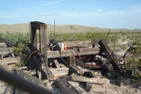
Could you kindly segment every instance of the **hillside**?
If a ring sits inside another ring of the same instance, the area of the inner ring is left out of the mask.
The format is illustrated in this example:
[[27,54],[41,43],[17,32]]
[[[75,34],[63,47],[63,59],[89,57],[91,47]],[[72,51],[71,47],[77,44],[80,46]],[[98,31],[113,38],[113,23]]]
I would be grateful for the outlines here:
[[[112,32],[127,31],[141,31],[140,29],[136,29],[132,30],[128,29],[111,29],[105,28],[91,27],[87,26],[73,25],[56,25],[55,28],[56,32],[94,32],[99,31],[97,32],[105,31],[103,32],[111,30]],[[22,33],[27,32],[29,32],[29,25],[28,23],[25,23],[21,24],[15,24],[11,25],[7,24],[0,24],[0,32],[4,32],[3,33],[8,31],[11,32],[24,32]],[[55,26],[51,25],[46,26],[48,27],[47,31],[49,32],[54,31],[54,27]]]

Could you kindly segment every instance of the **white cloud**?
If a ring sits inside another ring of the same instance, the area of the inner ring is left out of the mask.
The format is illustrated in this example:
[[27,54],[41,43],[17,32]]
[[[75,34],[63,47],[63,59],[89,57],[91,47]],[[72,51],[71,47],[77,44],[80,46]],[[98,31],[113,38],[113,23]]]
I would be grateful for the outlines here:
[[[77,11],[74,10],[74,11],[61,10],[57,11],[51,11],[45,12],[47,11],[46,9],[42,10],[35,11],[36,13],[32,12],[32,14],[28,13],[25,14],[31,14],[29,15],[22,15],[22,12],[21,12],[17,14],[16,12],[14,13],[9,12],[8,14],[3,12],[0,13],[4,15],[1,15],[0,20],[1,23],[6,23],[6,20],[9,20],[7,21],[9,24],[10,20],[12,24],[14,20],[16,23],[21,22],[27,22],[36,20],[45,22],[49,24],[53,24],[53,21],[56,20],[57,24],[76,24],[81,25],[94,26],[108,28],[128,28],[132,29],[137,28],[141,29],[141,18],[140,20],[141,14],[141,6],[135,6],[125,10],[110,10],[110,11],[100,8],[99,7],[94,10],[82,11],[81,12]],[[52,2],[45,3],[47,4],[43,3],[46,5],[56,4],[60,2],[58,1],[54,1],[51,3]],[[39,14],[36,14],[37,12]],[[12,14],[14,15],[11,15]]]
[[98,7],[97,10],[98,12],[102,12],[103,10],[103,9]]
[[58,23],[63,24],[75,24],[84,25],[95,26],[107,28],[130,28],[128,29],[140,28],[141,30],[141,18],[140,20],[141,14],[141,7],[137,6],[139,7],[133,7],[129,9],[125,10],[120,10],[108,11],[102,10],[100,7],[98,12],[98,9],[96,12],[95,10],[93,11],[74,12],[64,11],[59,13],[63,14],[61,15],[59,15],[55,17],[50,17],[56,19]]
[[60,1],[52,1],[45,3],[41,4],[41,6],[49,6],[60,3]]

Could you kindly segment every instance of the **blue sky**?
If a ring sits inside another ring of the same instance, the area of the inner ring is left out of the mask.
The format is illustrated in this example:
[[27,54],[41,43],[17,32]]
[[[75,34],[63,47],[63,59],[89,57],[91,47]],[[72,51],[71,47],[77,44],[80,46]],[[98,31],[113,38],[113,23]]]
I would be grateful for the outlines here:
[[66,25],[73,24],[78,25],[93,26],[105,28],[118,28],[137,29],[135,28],[141,29],[141,0],[0,0],[0,24],[9,24],[24,23],[28,23],[31,21],[41,21],[49,24],[53,24],[55,19],[57,25]]

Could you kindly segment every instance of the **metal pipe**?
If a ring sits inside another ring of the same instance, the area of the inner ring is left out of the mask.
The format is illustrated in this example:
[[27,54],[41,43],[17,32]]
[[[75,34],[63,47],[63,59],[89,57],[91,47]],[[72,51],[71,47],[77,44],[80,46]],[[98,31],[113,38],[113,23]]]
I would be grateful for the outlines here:
[[44,88],[29,81],[24,79],[24,78],[21,77],[13,73],[11,73],[1,68],[0,69],[0,80],[4,81],[10,84],[23,90],[31,94],[55,94],[48,89]]

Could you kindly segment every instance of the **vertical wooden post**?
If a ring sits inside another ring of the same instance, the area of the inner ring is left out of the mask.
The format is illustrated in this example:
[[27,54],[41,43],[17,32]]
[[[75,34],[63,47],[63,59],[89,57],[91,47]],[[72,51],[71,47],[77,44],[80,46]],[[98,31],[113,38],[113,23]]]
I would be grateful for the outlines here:
[[47,38],[46,34],[47,26],[45,24],[41,24],[40,27],[40,33],[39,31],[40,35],[40,46],[41,54],[44,54],[47,58]]
[[71,64],[68,64],[74,66],[75,64],[75,56],[73,55],[69,57],[69,63]]

